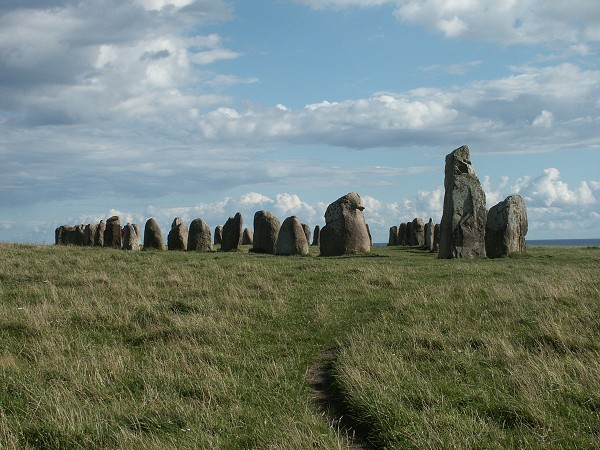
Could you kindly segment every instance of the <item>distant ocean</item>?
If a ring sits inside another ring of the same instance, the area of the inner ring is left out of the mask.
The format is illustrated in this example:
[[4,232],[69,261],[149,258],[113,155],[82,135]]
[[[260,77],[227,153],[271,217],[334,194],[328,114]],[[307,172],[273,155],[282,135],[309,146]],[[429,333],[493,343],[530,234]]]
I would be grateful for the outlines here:
[[533,246],[560,246],[581,247],[585,247],[600,246],[600,239],[568,239],[546,240],[532,240],[526,239],[526,244]]

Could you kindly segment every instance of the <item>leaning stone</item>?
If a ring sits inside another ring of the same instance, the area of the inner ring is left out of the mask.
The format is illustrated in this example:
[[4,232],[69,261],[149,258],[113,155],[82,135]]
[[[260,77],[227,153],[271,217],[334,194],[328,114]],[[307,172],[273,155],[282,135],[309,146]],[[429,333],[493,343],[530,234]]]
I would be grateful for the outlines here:
[[491,208],[487,215],[485,238],[485,243],[487,256],[491,258],[496,258],[510,255],[514,253],[518,253],[522,254],[526,253],[526,247],[525,236],[528,230],[528,223],[526,206],[522,197],[518,195],[512,195]]
[[258,253],[275,254],[275,248],[279,231],[281,226],[280,222],[274,214],[268,211],[261,210],[256,212],[254,216],[253,226],[254,230],[253,243],[252,251]]
[[124,228],[123,243],[123,249],[127,250],[140,251],[140,245],[139,238],[133,225],[128,223]]
[[189,229],[187,249],[189,251],[213,251],[212,242],[212,237],[210,227],[202,219],[198,218],[192,221]]
[[469,149],[466,145],[455,150],[446,156],[444,185],[445,187],[444,206],[440,233],[439,258],[480,258],[486,256],[485,245],[486,197],[479,180],[471,163]]
[[188,236],[189,232],[187,225],[184,223],[182,218],[178,217],[173,220],[170,232],[169,231],[167,243],[168,250],[182,251],[186,251],[187,249]]
[[320,244],[320,226],[318,225],[316,225],[313,232],[313,237],[312,246],[319,246]]
[[149,218],[145,224],[144,233],[143,250],[149,250],[153,249],[158,250],[164,250],[164,241],[161,230],[158,224],[154,218]]
[[237,250],[241,242],[242,234],[242,224],[243,222],[241,214],[239,212],[232,218],[228,218],[228,219],[223,227],[222,239],[221,246],[221,250],[224,251]]
[[299,219],[295,216],[292,216],[285,219],[280,228],[276,244],[276,255],[305,255],[309,253],[308,242],[306,238],[305,232]]
[[392,226],[389,230],[388,246],[397,246],[398,244],[398,227],[396,226]]
[[119,218],[118,216],[113,216],[108,219],[106,223],[106,227],[104,233],[104,247],[115,248],[122,248],[122,243],[121,228]]
[[351,253],[355,253],[370,252],[371,243],[370,234],[365,221],[363,212],[364,206],[361,198],[359,194],[353,192],[342,197],[329,205],[325,213],[325,219],[326,225],[321,229],[320,238],[320,252],[322,256],[336,256]]
[[104,233],[106,228],[106,224],[102,219],[97,226],[94,235],[94,246],[101,247],[105,246],[104,245]]
[[242,245],[252,245],[253,243],[253,232],[248,228],[244,228],[242,236]]

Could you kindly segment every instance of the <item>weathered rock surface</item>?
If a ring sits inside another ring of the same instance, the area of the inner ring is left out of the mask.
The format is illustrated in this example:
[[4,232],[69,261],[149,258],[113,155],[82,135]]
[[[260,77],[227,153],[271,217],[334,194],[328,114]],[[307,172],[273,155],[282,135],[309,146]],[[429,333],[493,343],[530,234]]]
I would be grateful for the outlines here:
[[468,146],[463,146],[446,155],[444,183],[445,187],[444,206],[440,232],[439,258],[478,258],[486,256],[485,245],[486,197],[470,160],[470,154]]
[[303,223],[302,222],[302,226],[306,237],[307,242],[309,245],[310,247],[311,237],[311,230],[312,232],[310,225]]
[[162,233],[160,228],[158,224],[154,218],[149,218],[146,223],[144,230],[144,235],[143,250],[164,250],[164,241]]
[[137,233],[134,225],[127,223],[124,228],[123,243],[122,242],[123,249],[127,250],[140,251],[140,239]]
[[320,252],[322,256],[335,256],[352,253],[370,252],[371,243],[370,234],[364,219],[363,211],[364,207],[362,200],[359,194],[353,192],[342,197],[329,205],[325,213],[325,226],[321,229],[320,236]]
[[424,246],[427,250],[431,251],[433,250],[434,240],[434,229],[435,225],[432,218],[430,218],[428,222],[428,223],[425,224],[424,233]]
[[253,243],[253,232],[248,228],[244,228],[242,236],[242,240],[241,244],[244,245],[252,245]]
[[309,250],[308,242],[306,238],[305,232],[299,219],[295,216],[291,216],[284,220],[279,231],[276,244],[276,255],[307,255]]
[[414,225],[413,221],[409,221],[411,222],[407,222],[406,226],[405,235],[406,236],[405,245],[410,246],[411,246],[415,245],[414,241],[415,242],[413,229]]
[[316,225],[313,232],[313,237],[312,246],[319,246],[320,244],[320,226],[318,225]]
[[104,233],[104,247],[115,248],[119,249],[122,247],[121,230],[120,221],[118,216],[111,216],[106,222],[106,227]]
[[402,246],[406,245],[406,223],[400,223],[399,227],[398,228],[398,245],[402,245]]
[[96,224],[87,224],[85,227],[85,241],[84,245],[88,246],[92,246],[94,245],[94,241],[95,233],[97,226]]
[[260,253],[275,254],[275,248],[279,231],[281,226],[280,222],[275,215],[268,211],[261,210],[256,212],[254,216],[253,226],[254,228],[253,252]]
[[202,219],[198,218],[192,221],[189,228],[187,251],[213,251],[212,242],[212,236],[210,227]]
[[438,223],[434,225],[434,234],[433,247],[432,251],[435,252],[439,252],[440,232],[440,224]]
[[506,256],[515,253],[525,254],[526,250],[525,236],[528,230],[528,223],[526,206],[522,197],[518,195],[512,195],[491,208],[487,215],[485,234],[485,245],[487,257],[496,258]]
[[223,228],[221,247],[221,251],[228,251],[238,249],[241,242],[242,234],[242,222],[243,222],[241,214],[239,212],[232,218],[228,218]]
[[74,227],[67,225],[62,225],[55,229],[55,245],[68,245],[74,243]]
[[181,251],[187,251],[187,244],[188,240],[189,230],[187,226],[181,217],[177,217],[172,221],[171,229],[168,234],[167,245],[168,250]]
[[220,245],[222,241],[223,231],[223,227],[220,225],[219,225],[215,227],[214,240],[214,244],[216,245]]
[[389,232],[388,246],[397,246],[398,244],[398,228],[397,226],[394,226],[390,227]]
[[106,228],[106,224],[102,219],[97,226],[94,235],[94,246],[101,247],[105,246],[104,245],[104,235]]
[[423,247],[425,243],[424,222],[422,218],[413,219],[411,231],[412,231],[412,239],[413,245]]

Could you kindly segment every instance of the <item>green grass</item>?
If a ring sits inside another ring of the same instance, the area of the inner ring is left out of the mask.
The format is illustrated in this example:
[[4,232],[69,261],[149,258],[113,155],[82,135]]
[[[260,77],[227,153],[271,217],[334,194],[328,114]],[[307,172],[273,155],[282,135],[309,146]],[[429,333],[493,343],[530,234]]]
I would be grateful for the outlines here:
[[441,260],[418,249],[378,246],[370,256],[319,258],[315,250],[308,257],[279,257],[241,252],[226,253],[132,252],[107,249],[0,244],[0,448],[274,448],[345,448],[348,444],[345,434],[316,405],[308,374],[326,349],[337,349],[330,368],[341,409],[365,436],[357,443],[379,448],[594,448],[600,440],[600,248],[531,248],[525,257],[473,261]]

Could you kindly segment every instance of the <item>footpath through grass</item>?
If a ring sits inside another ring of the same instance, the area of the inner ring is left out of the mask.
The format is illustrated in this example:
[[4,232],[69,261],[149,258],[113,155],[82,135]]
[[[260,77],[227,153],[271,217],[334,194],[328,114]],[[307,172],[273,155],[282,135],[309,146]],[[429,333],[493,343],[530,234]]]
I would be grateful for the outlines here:
[[600,249],[531,248],[528,257],[472,261],[437,260],[434,255],[412,248],[375,248],[370,256],[330,258],[268,256],[242,252],[226,253],[132,252],[104,249],[0,244],[0,448],[344,448],[349,441],[318,411],[307,374],[324,350],[338,348],[331,370],[346,410],[365,434],[361,443],[381,448],[593,447],[600,439]]

